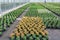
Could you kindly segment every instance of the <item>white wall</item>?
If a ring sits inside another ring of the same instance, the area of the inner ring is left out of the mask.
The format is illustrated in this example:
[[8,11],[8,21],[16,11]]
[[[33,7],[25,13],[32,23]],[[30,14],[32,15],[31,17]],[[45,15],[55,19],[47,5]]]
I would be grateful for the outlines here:
[[28,0],[0,0],[0,4],[1,2],[3,3],[7,3],[10,2],[8,3],[15,2],[26,2]]
[[30,0],[30,2],[44,2],[44,0]]
[[[0,2],[8,2],[6,1],[12,2],[10,1],[15,2],[13,1],[18,2],[22,2],[24,0],[0,0]],[[44,2],[45,0],[30,0],[30,2]],[[52,1],[56,2],[60,2],[60,0],[46,0],[48,2],[52,2]]]
[[[45,0],[30,0],[30,2],[44,2]],[[60,0],[46,0],[47,3],[48,2],[60,2]]]

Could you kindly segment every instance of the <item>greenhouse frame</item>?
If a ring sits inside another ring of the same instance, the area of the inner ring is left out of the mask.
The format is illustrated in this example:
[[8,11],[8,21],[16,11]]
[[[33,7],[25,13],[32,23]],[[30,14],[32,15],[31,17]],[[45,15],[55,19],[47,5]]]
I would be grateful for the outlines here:
[[60,0],[0,0],[0,40],[60,40]]

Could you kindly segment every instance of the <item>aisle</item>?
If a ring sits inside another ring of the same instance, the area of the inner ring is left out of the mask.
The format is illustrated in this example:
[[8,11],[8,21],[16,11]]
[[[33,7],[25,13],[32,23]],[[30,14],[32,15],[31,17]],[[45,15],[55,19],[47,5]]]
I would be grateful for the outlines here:
[[13,31],[20,20],[18,19],[21,19],[26,13],[29,9],[29,7],[21,14],[23,15],[19,16],[13,24],[11,24],[10,28],[6,29],[8,30],[4,32],[2,36],[1,38],[0,36],[0,40],[9,40],[9,36]]
[[58,29],[47,29],[49,34],[48,37],[49,35],[49,40],[60,40],[60,30]]

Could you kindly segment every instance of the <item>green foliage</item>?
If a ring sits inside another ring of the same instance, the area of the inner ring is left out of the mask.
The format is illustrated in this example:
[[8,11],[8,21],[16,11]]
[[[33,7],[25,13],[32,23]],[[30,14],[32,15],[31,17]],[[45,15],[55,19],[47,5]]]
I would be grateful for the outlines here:
[[9,14],[4,15],[1,19],[0,17],[0,35],[2,35],[2,32],[6,30],[8,26],[9,28],[11,24],[15,21],[17,17],[21,15],[24,10],[29,6],[27,5],[24,6],[18,9],[8,13]]
[[[38,13],[38,5],[37,7],[38,3],[33,4],[35,5],[31,4],[30,7],[29,11],[25,14],[27,15],[24,16],[36,17],[41,17],[42,18],[44,23],[47,28],[56,28],[60,29],[60,20],[59,22],[60,19],[51,12],[42,12],[46,10],[44,10],[40,11],[43,13]],[[44,7],[39,4],[40,9],[42,7],[42,9],[46,9],[44,8],[43,8]],[[34,5],[35,8],[33,8]],[[41,7],[40,8],[40,6],[41,6]]]

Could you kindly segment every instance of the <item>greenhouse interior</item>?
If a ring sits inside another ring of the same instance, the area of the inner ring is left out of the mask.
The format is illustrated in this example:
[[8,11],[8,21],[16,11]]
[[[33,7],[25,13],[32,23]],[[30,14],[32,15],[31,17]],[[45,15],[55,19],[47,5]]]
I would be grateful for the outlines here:
[[60,40],[60,0],[0,0],[0,40]]

